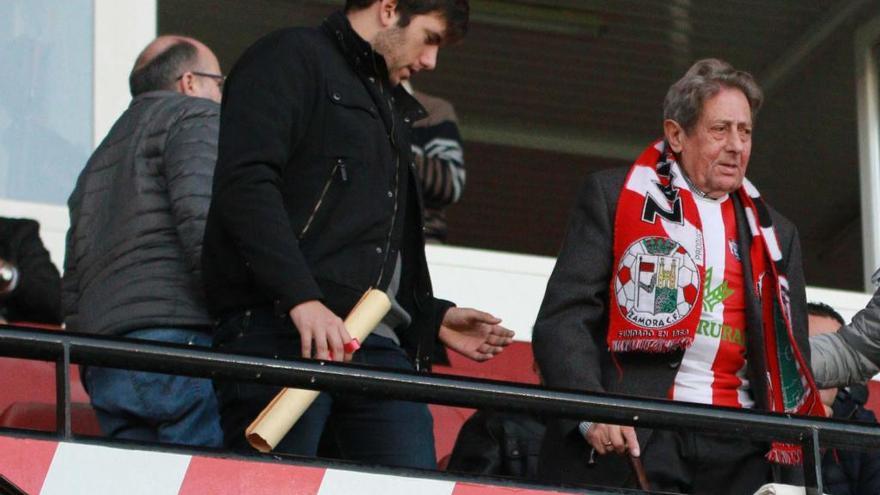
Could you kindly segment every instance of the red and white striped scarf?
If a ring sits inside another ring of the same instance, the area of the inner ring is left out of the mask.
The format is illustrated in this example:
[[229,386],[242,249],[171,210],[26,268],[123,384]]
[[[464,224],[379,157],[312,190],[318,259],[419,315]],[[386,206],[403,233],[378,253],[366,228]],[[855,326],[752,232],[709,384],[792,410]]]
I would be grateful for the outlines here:
[[[614,230],[614,271],[610,286],[611,304],[607,341],[611,352],[664,352],[691,347],[701,315],[706,260],[701,221],[698,209],[673,154],[662,140],[647,148],[632,166],[618,201]],[[742,186],[734,193],[743,205],[752,239],[749,255],[755,294],[759,294],[763,315],[764,354],[767,368],[768,403],[772,412],[824,416],[818,392],[810,371],[796,344],[792,330],[788,280],[781,269],[782,255],[769,212],[758,190],[745,178]],[[774,442],[768,459],[785,464],[800,464],[802,455],[800,446]]]

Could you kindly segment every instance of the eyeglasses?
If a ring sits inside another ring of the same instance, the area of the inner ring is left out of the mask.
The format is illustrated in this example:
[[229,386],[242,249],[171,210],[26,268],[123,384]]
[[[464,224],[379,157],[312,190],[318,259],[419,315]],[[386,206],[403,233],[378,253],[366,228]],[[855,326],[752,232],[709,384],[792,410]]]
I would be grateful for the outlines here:
[[[190,71],[188,72],[196,76],[205,77],[215,80],[219,88],[222,89],[224,85],[227,77],[221,74],[216,74],[194,71]],[[181,74],[176,80],[179,80],[183,78],[185,74]]]

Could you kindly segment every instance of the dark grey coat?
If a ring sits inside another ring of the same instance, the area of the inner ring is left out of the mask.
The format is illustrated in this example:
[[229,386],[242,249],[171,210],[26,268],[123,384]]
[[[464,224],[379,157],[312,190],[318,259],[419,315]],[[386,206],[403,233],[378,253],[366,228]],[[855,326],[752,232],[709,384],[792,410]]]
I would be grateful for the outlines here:
[[[609,282],[612,276],[614,219],[619,196],[629,168],[618,168],[592,174],[579,193],[562,248],[551,276],[533,333],[533,346],[536,358],[548,387],[658,398],[665,398],[680,365],[683,351],[660,354],[636,353],[617,353],[620,374],[612,361],[606,342],[608,316]],[[541,459],[542,478],[563,481],[572,481],[611,486],[634,486],[629,466],[621,455],[597,456],[597,463],[588,467],[589,446],[577,430],[577,420],[559,420],[549,424]],[[794,225],[771,209],[773,220],[780,243],[791,291],[792,318],[799,347],[809,362],[806,326],[806,299],[799,240]],[[747,353],[749,377],[757,408],[766,408],[763,351],[763,335],[758,297],[750,292],[747,302]],[[737,218],[741,253],[749,253],[750,237],[741,207],[737,207]],[[749,257],[743,256],[744,287],[753,287]],[[638,427],[639,444],[644,448],[652,430]]]
[[160,91],[143,94],[135,98],[88,161],[69,200],[70,227],[68,231],[63,282],[63,306],[67,330],[99,334],[123,334],[136,329],[155,328],[207,327],[212,323],[206,311],[201,281],[201,246],[216,159],[219,128],[219,105],[207,99],[189,97],[173,92]]

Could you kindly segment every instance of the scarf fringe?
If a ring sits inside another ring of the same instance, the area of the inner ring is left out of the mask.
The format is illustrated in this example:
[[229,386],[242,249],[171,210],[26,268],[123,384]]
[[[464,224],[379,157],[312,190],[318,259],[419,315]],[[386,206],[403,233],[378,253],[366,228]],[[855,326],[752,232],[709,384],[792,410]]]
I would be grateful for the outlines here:
[[773,442],[770,450],[765,457],[768,461],[783,465],[792,466],[801,465],[803,461],[803,452],[801,447],[793,444],[788,444]]
[[690,337],[682,337],[675,339],[644,339],[622,340],[614,340],[610,348],[611,352],[615,353],[622,352],[635,352],[664,353],[680,349],[685,349],[691,346],[694,339]]

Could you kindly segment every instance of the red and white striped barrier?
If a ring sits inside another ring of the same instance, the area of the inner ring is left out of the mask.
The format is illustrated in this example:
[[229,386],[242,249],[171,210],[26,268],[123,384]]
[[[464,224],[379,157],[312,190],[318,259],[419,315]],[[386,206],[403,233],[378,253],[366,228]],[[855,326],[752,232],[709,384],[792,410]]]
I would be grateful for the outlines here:
[[316,467],[128,449],[91,445],[6,437],[0,436],[0,473],[28,494],[55,495],[101,494],[148,495],[186,495],[261,494],[320,495],[544,495],[558,492],[389,475]]

